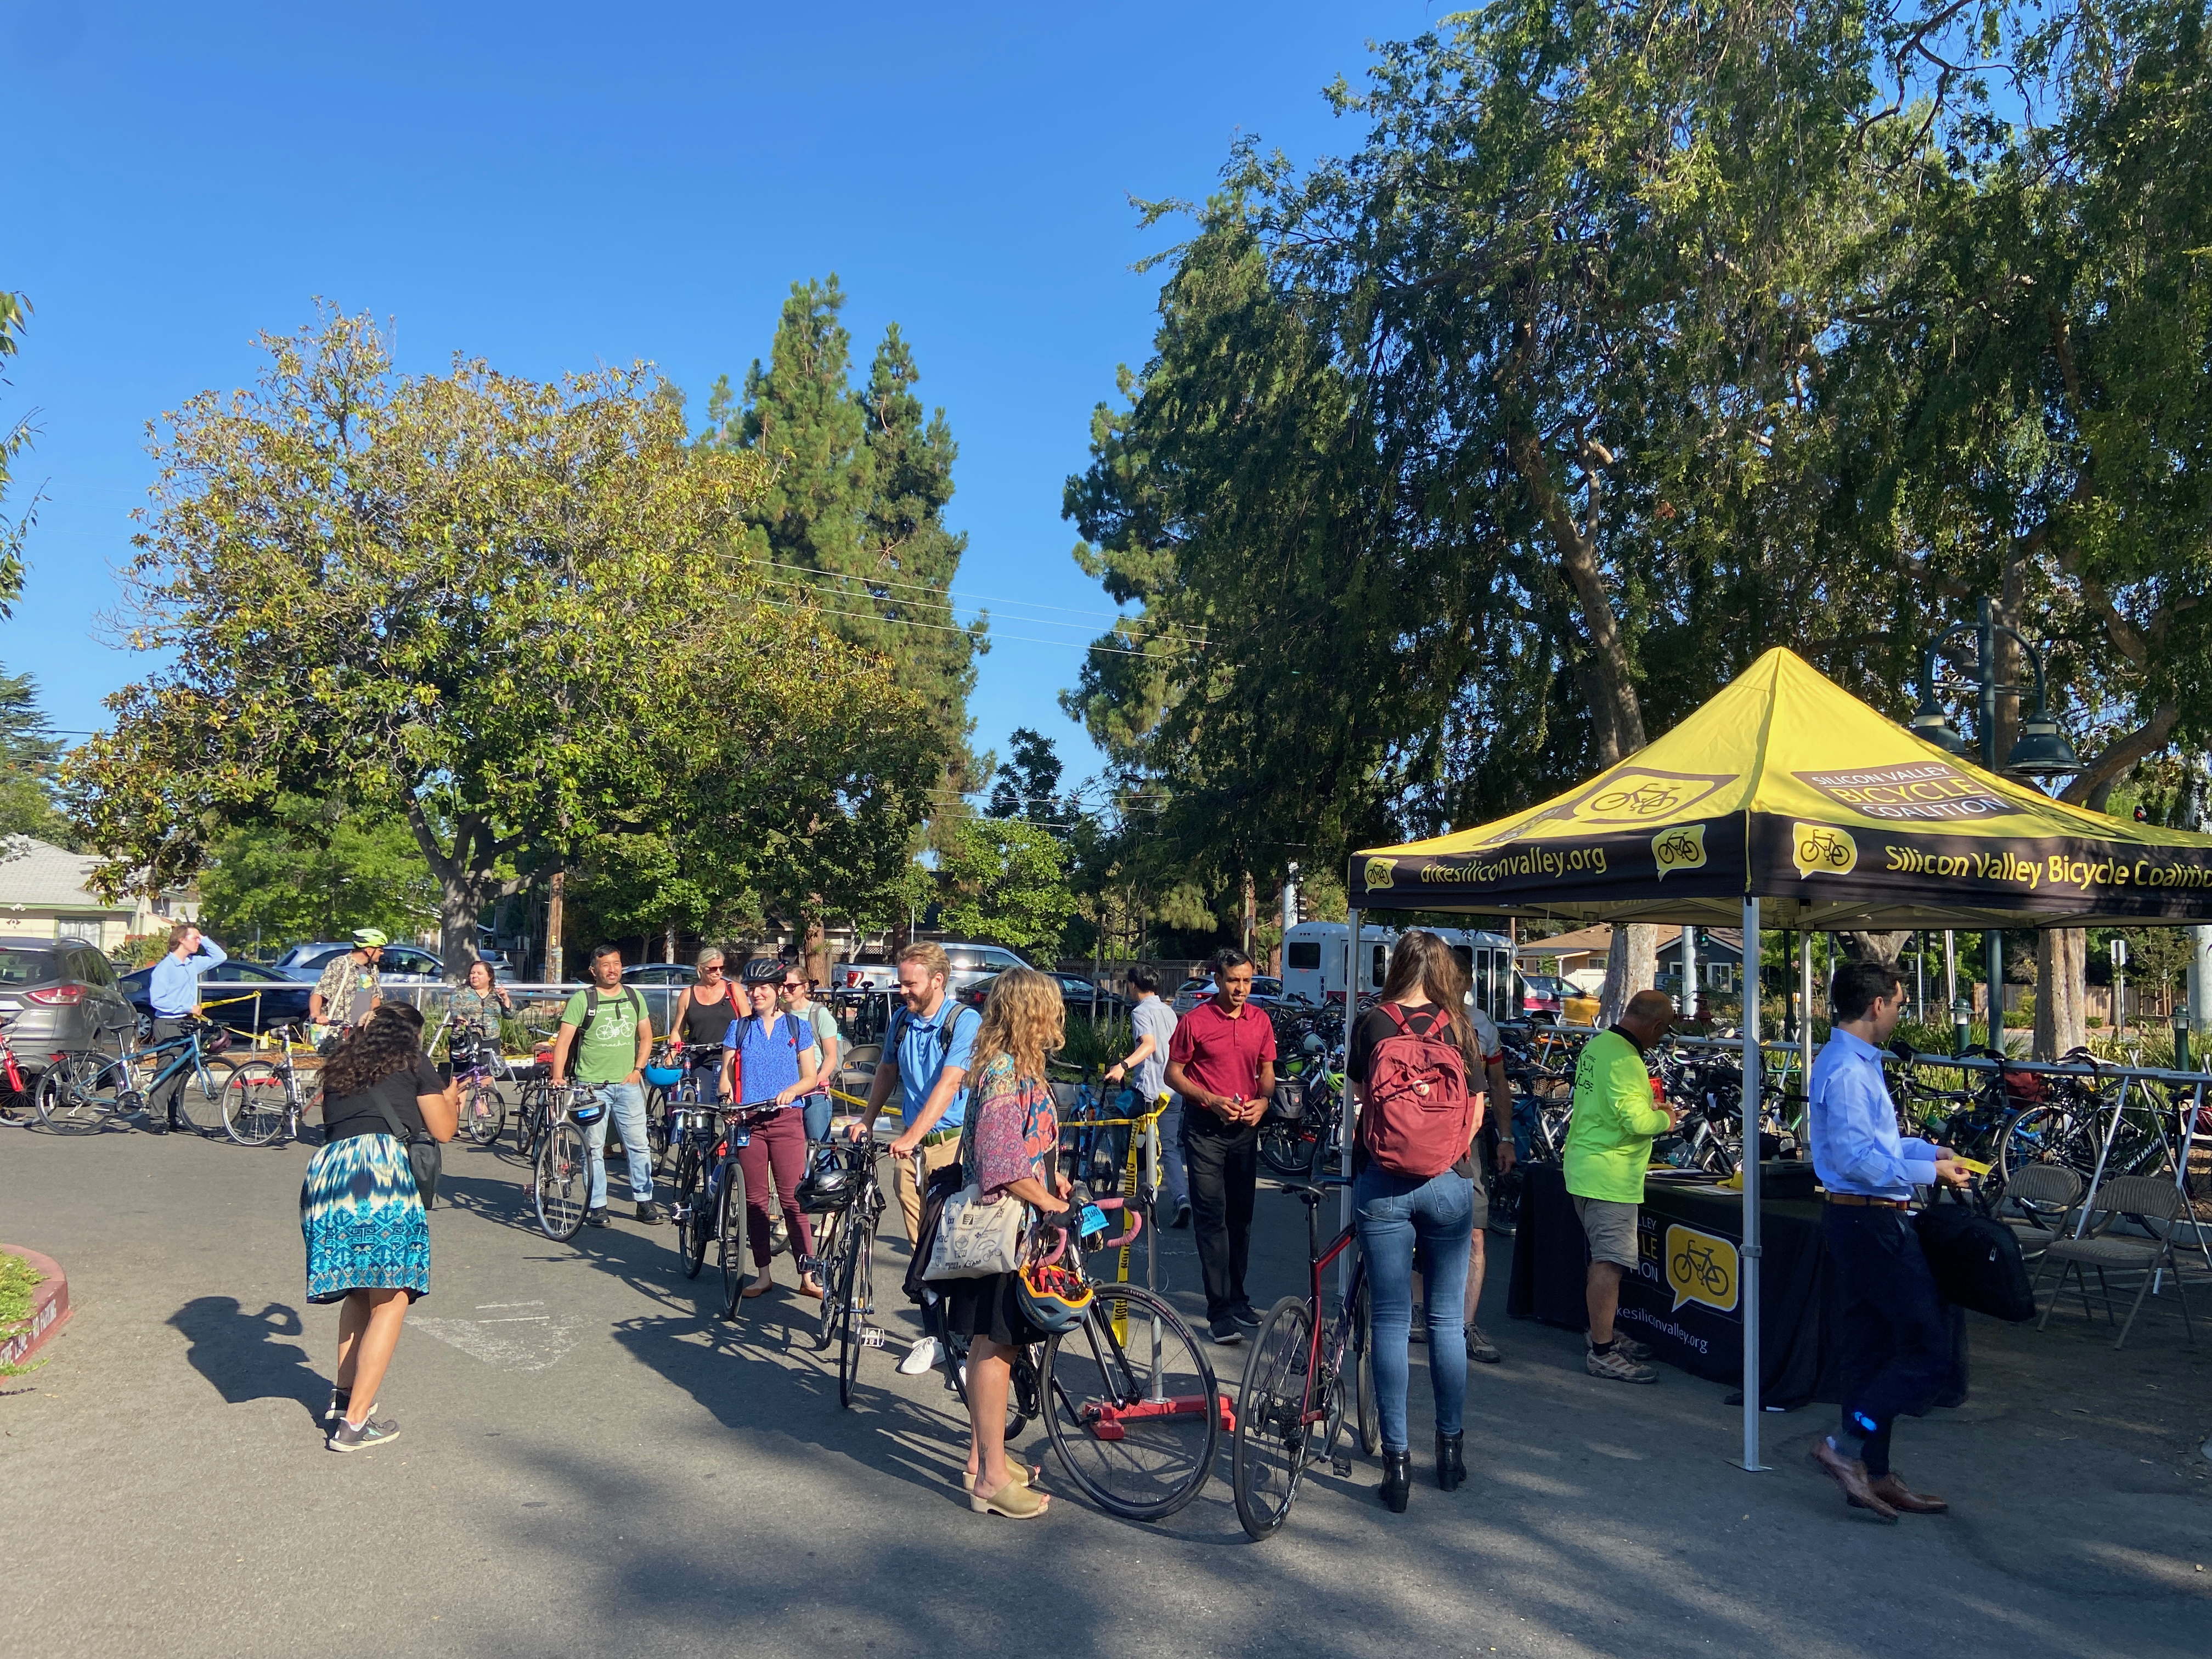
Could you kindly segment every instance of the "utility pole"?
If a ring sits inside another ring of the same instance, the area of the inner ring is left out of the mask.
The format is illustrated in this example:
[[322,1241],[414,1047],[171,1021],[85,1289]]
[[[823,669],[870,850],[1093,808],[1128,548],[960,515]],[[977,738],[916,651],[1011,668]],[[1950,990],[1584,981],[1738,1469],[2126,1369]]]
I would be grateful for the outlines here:
[[557,984],[562,982],[562,938],[565,870],[556,866],[550,876],[548,909],[545,973],[548,983]]
[[1255,882],[1249,869],[1243,876],[1243,902],[1242,951],[1248,958],[1251,956],[1254,933],[1256,923]]

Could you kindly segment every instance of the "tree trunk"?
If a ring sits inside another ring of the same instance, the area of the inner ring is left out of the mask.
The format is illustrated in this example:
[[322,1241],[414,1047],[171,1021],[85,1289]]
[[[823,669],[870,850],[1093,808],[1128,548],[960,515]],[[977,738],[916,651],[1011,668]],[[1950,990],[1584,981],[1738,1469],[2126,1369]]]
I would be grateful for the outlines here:
[[1605,985],[1601,994],[1598,1024],[1605,1028],[1617,1022],[1634,993],[1653,987],[1656,975],[1656,927],[1648,923],[1614,927],[1608,948]]
[[1893,967],[1897,965],[1902,951],[1913,935],[1908,930],[1899,932],[1844,931],[1835,936],[1841,944],[1845,959],[1850,962],[1874,962]]
[[453,824],[453,847],[449,850],[440,843],[436,830],[419,804],[410,803],[407,815],[417,844],[440,890],[441,956],[448,973],[459,977],[478,957],[479,922],[483,911],[494,902],[520,890],[520,881],[495,875],[496,862],[514,843],[499,842],[488,824],[474,815],[464,814]]
[[2051,1060],[2087,1043],[2085,1006],[2086,930],[2076,928],[2041,929],[2038,938],[2038,964],[2033,1053],[2035,1059]]
[[544,972],[547,983],[561,983],[564,967],[562,936],[565,924],[564,903],[565,869],[557,867],[550,873]]
[[802,953],[802,970],[811,984],[817,988],[826,988],[830,981],[830,964],[825,927],[819,915],[808,915],[804,923]]

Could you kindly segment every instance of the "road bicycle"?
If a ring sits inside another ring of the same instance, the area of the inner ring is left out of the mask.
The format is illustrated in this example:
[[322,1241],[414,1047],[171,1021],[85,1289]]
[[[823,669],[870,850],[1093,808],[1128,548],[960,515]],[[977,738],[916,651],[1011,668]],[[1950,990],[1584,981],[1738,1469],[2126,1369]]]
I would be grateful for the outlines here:
[[1347,1293],[1329,1317],[1323,1274],[1355,1243],[1356,1227],[1346,1225],[1325,1250],[1321,1247],[1318,1213],[1326,1189],[1350,1185],[1342,1176],[1283,1188],[1308,1206],[1310,1285],[1306,1295],[1285,1297],[1273,1307],[1254,1341],[1243,1377],[1232,1439],[1232,1485],[1239,1521],[1254,1540],[1263,1540],[1279,1530],[1289,1515],[1305,1472],[1324,1460],[1341,1476],[1350,1474],[1351,1455],[1336,1449],[1349,1413],[1355,1418],[1358,1449],[1370,1456],[1379,1449],[1379,1418],[1375,1403],[1370,1302],[1364,1260],[1355,1259]]
[[[1122,1249],[1135,1239],[1143,1219],[1118,1196],[1093,1198],[1079,1182],[1070,1194],[1071,1215],[1090,1229],[1079,1240],[1070,1229],[1040,1221],[1031,1240],[1049,1234],[1036,1259],[1066,1266],[1090,1286],[1092,1299],[1081,1322],[1012,1356],[1008,1440],[1041,1416],[1059,1462],[1077,1488],[1104,1511],[1129,1520],[1162,1521],[1186,1507],[1210,1477],[1222,1433],[1238,1421],[1197,1336],[1165,1299],[1136,1285],[1092,1280],[1083,1269],[1084,1249]],[[956,1336],[945,1345],[947,1379],[965,1407],[966,1342]],[[1118,1237],[1104,1237],[1107,1212],[1122,1208],[1127,1228]]]
[[709,1245],[720,1243],[725,1316],[734,1316],[750,1273],[744,1236],[745,1193],[743,1173],[734,1153],[750,1134],[732,1119],[725,1121],[718,1104],[694,1100],[672,1109],[668,1118],[669,1143],[675,1157],[672,1216],[685,1278],[696,1278],[701,1273]]
[[275,1029],[276,1060],[252,1057],[234,1063],[224,1084],[222,1114],[225,1129],[233,1140],[242,1146],[260,1146],[284,1139],[301,1140],[305,1111],[322,1100],[319,1077],[312,1091],[304,1089],[295,1066],[295,1047],[313,1053],[304,1025],[286,1025]]
[[887,1334],[874,1324],[873,1244],[886,1200],[876,1171],[879,1149],[872,1139],[810,1146],[809,1155],[822,1175],[832,1175],[828,1162],[834,1159],[834,1178],[817,1180],[836,1194],[834,1206],[818,1212],[816,1270],[823,1287],[816,1350],[837,1346],[840,1406],[850,1410],[856,1393],[860,1355],[865,1349],[884,1347]]
[[145,1049],[137,1045],[137,1020],[112,1026],[120,1052],[112,1055],[96,1050],[64,1052],[53,1057],[40,1080],[34,1104],[42,1124],[57,1133],[86,1133],[99,1131],[111,1117],[162,1109],[151,1103],[163,1085],[177,1080],[176,1111],[194,1131],[207,1135],[221,1124],[230,1063],[209,1058],[206,1034],[221,1030],[210,1021],[194,1019],[179,1032]]
[[545,1128],[538,1139],[533,1163],[533,1201],[540,1226],[549,1238],[559,1243],[571,1240],[580,1228],[588,1206],[590,1185],[586,1129],[609,1110],[603,1085],[571,1084],[548,1091]]

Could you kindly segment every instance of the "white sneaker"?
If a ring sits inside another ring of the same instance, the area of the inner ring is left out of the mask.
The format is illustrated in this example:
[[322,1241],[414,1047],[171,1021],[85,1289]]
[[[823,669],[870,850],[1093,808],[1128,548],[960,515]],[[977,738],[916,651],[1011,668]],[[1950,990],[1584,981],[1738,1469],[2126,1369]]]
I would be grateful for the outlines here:
[[940,1345],[935,1337],[925,1336],[914,1344],[897,1368],[900,1374],[911,1376],[917,1376],[931,1371],[938,1364],[940,1353]]

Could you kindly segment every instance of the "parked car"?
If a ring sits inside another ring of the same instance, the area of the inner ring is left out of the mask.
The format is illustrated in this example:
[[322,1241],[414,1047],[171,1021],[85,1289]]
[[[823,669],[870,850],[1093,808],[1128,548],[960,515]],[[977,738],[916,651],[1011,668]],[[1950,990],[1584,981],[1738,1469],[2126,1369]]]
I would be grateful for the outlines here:
[[0,1016],[20,1070],[27,1079],[43,1072],[52,1054],[63,1050],[116,1048],[113,1031],[134,1023],[134,1016],[106,956],[88,943],[63,939],[0,945]]
[[[1087,1013],[1093,1005],[1094,989],[1092,982],[1073,975],[1054,972],[1048,975],[1060,985],[1068,1012]],[[1099,987],[1096,991],[1096,1006],[1102,1016],[1125,1016],[1132,1006],[1127,998]],[[980,1009],[984,1006],[997,976],[995,973],[963,988],[956,994],[960,1001]]]
[[1517,975],[1521,1018],[1538,1023],[1595,1024],[1600,1004],[1598,997],[1558,976],[1540,975]]
[[[1249,1001],[1270,1012],[1286,1002],[1283,981],[1279,976],[1255,974]],[[1172,1006],[1178,1014],[1188,1012],[1200,1001],[1214,994],[1213,978],[1208,975],[1188,979],[1176,991],[1172,1000]]]
[[[386,984],[432,984],[446,982],[447,977],[440,957],[416,946],[394,943],[383,947],[379,972]],[[294,946],[280,956],[273,965],[280,972],[312,984],[332,961],[355,949],[349,941],[325,941]]]
[[1012,966],[1036,966],[1019,953],[1008,947],[981,942],[947,941],[943,944],[950,963],[948,989],[957,994],[980,981]]
[[839,962],[832,969],[833,988],[854,991],[885,991],[894,989],[896,984],[896,965],[886,958]]
[[[204,1000],[222,1006],[209,1008],[209,1017],[227,1026],[241,1030],[258,1030],[307,1021],[313,987],[293,974],[232,957],[202,977]],[[151,1018],[150,966],[126,974],[116,983],[140,1017]],[[230,997],[252,999],[258,992],[258,1000],[227,1001]]]
[[691,964],[653,963],[626,968],[622,976],[624,986],[637,988],[649,1012],[655,1034],[665,1034],[670,1030],[674,1007],[684,989],[697,981],[697,970]]

